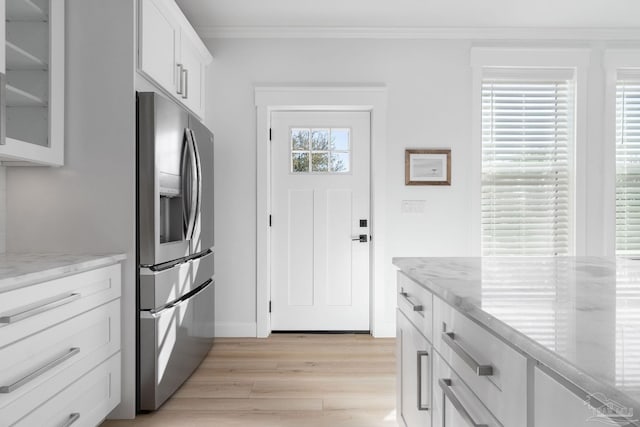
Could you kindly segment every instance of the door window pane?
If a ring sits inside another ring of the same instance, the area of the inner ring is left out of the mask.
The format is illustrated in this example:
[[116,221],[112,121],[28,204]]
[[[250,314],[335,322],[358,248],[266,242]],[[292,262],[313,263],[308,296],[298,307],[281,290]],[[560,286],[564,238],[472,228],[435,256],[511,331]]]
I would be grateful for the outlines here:
[[317,151],[329,151],[329,137],[330,133],[329,129],[312,129],[311,132],[312,150]]
[[309,153],[307,152],[299,153],[301,152],[293,152],[292,155],[292,172],[309,172]]
[[309,129],[292,129],[291,132],[292,149],[298,151],[305,150],[309,150]]
[[316,153],[315,151],[312,155],[312,164],[314,172],[325,172],[329,170],[329,153]]
[[331,129],[331,150],[340,151],[349,151],[350,141],[350,129]]
[[350,154],[347,152],[335,152],[331,154],[331,170],[334,172],[349,172],[350,168],[350,163],[349,165],[350,158]]
[[347,173],[351,171],[350,132],[349,128],[291,128],[291,173]]

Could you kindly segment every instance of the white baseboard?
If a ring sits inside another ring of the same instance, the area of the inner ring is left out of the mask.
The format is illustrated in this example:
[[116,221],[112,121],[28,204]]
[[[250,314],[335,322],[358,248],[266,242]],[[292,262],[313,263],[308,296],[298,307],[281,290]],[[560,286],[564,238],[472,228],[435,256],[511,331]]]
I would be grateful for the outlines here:
[[254,322],[217,322],[215,328],[215,337],[257,337],[257,324]]
[[382,323],[375,326],[373,332],[372,330],[372,335],[376,338],[396,338],[396,327],[395,323]]

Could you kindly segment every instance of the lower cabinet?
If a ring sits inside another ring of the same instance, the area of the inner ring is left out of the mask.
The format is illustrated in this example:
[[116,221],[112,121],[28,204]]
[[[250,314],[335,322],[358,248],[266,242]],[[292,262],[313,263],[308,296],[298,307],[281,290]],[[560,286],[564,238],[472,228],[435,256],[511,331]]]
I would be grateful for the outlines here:
[[399,309],[397,315],[397,336],[396,340],[397,352],[397,379],[398,383],[397,392],[397,418],[399,426],[411,427],[416,426],[427,427],[431,426],[431,401],[432,394],[431,369],[433,353],[431,345],[427,340]]
[[35,426],[97,426],[120,402],[121,385],[120,339],[121,325],[121,269],[119,263],[7,291],[0,292],[0,332],[0,426],[30,427]]
[[604,424],[615,425],[612,421],[601,415],[599,416],[588,403],[576,395],[543,371],[536,367],[534,377],[534,421],[534,427],[584,427],[598,425],[597,420]]

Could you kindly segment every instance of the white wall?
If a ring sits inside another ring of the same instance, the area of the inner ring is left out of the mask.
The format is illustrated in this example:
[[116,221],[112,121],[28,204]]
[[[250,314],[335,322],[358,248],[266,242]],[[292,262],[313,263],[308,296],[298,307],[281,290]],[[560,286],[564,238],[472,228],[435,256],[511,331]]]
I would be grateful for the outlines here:
[[122,300],[122,341],[123,347],[122,402],[113,415],[121,417],[133,417],[135,409],[135,265],[135,168],[134,14],[135,2],[130,0],[107,1],[95,0],[67,0],[66,15],[66,71],[65,166],[58,168],[21,167],[7,168],[7,250],[19,252],[29,251],[80,253],[127,253],[127,259],[123,265]]
[[[471,153],[471,83],[470,49],[472,45],[487,45],[478,41],[309,39],[211,39],[207,44],[214,55],[214,62],[208,71],[207,116],[216,137],[216,272],[218,289],[216,309],[220,335],[250,335],[255,329],[256,273],[256,178],[254,86],[267,84],[384,83],[388,89],[387,142],[387,203],[386,246],[387,266],[385,299],[388,303],[383,322],[394,322],[395,292],[395,276],[391,256],[469,256],[474,253],[471,242]],[[592,64],[590,68],[588,141],[584,141],[590,174],[587,180],[586,254],[603,255],[602,159],[604,82],[601,65],[602,44],[594,44]],[[452,186],[412,187],[404,185],[404,148],[433,148],[452,148]],[[401,214],[401,200],[427,200],[426,214]],[[574,46],[591,47],[590,43],[570,43]],[[529,40],[528,46],[537,45]]]

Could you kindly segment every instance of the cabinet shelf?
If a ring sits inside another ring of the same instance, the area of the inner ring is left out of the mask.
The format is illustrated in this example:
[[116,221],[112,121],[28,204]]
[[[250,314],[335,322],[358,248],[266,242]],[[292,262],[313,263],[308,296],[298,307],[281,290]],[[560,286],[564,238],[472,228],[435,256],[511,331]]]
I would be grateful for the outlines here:
[[6,17],[7,21],[46,21],[48,17],[46,9],[35,1],[29,0],[7,0],[6,7]]
[[47,104],[45,100],[33,94],[19,88],[6,84],[6,103],[8,107],[46,107]]
[[7,69],[46,69],[48,65],[46,61],[30,53],[11,42],[7,40],[6,45],[6,59]]

